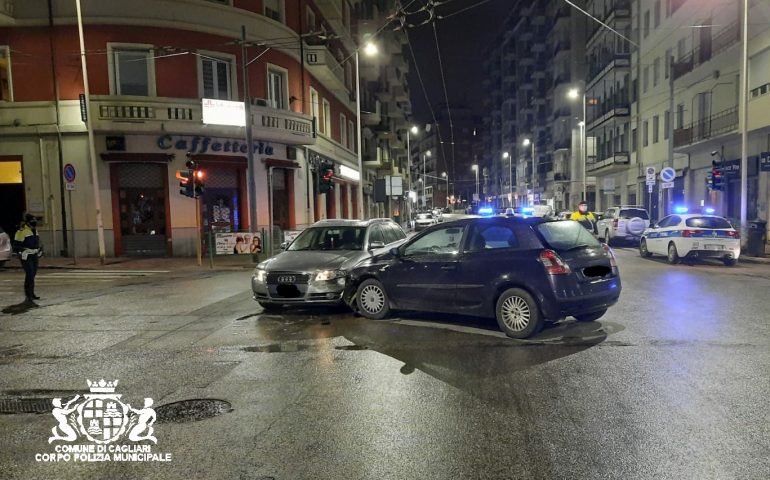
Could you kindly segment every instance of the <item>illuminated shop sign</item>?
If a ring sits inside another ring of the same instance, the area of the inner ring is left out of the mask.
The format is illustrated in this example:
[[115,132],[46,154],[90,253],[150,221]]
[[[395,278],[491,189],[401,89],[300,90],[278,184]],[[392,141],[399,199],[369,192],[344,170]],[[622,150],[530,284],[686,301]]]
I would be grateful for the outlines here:
[[[163,150],[178,150],[194,154],[217,153],[241,153],[246,154],[248,149],[247,144],[241,140],[216,140],[211,137],[194,136],[190,137],[166,135],[161,135],[157,140],[158,147]],[[272,146],[263,142],[253,142],[253,150],[255,154],[274,155],[274,150]]]
[[202,101],[202,120],[204,124],[215,125],[224,125],[245,127],[246,122],[244,102],[239,102],[204,98]]

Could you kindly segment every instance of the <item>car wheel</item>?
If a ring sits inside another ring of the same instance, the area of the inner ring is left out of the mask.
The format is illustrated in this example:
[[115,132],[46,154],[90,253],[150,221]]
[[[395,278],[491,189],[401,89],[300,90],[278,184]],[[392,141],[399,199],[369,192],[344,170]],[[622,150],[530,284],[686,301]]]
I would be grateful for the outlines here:
[[648,250],[646,242],[646,239],[641,239],[639,247],[640,256],[645,257],[643,258],[648,258],[652,256],[652,253]]
[[573,316],[577,321],[582,322],[589,322],[597,320],[603,316],[606,313],[607,309],[602,310],[586,314],[578,315]]
[[724,258],[723,261],[724,265],[727,266],[735,266],[737,263],[737,259],[733,258]]
[[264,312],[269,312],[267,313],[275,312],[279,312],[283,310],[283,306],[280,304],[262,302],[258,302],[258,304],[262,307]]
[[356,304],[359,312],[365,317],[370,319],[379,320],[385,318],[389,313],[390,309],[388,296],[381,282],[375,279],[367,279],[359,285],[356,294]]
[[668,247],[667,261],[671,264],[675,264],[679,263],[680,259],[675,244],[671,242]]
[[496,309],[496,318],[499,326],[504,333],[510,337],[515,338],[526,338],[538,333],[541,329],[544,322],[541,315],[536,300],[526,291],[518,288],[512,288],[503,292],[497,300]]

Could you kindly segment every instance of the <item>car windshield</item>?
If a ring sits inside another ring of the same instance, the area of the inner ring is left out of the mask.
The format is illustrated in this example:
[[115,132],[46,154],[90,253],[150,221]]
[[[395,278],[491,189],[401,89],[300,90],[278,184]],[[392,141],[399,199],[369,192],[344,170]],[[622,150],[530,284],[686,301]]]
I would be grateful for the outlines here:
[[629,219],[638,217],[645,220],[649,220],[648,212],[644,209],[636,208],[628,208],[626,209],[621,209],[618,216],[622,219]]
[[333,227],[312,227],[303,231],[288,248],[289,251],[314,250],[322,251],[361,250],[363,247],[364,238],[366,229],[363,227]]
[[558,251],[562,251],[584,246],[587,247],[598,247],[602,245],[595,239],[592,234],[579,223],[575,221],[561,221],[559,222],[548,222],[540,224],[536,227],[538,231],[544,238],[549,247]]
[[686,227],[695,228],[722,229],[728,229],[733,228],[731,224],[725,219],[721,217],[692,217],[685,220]]

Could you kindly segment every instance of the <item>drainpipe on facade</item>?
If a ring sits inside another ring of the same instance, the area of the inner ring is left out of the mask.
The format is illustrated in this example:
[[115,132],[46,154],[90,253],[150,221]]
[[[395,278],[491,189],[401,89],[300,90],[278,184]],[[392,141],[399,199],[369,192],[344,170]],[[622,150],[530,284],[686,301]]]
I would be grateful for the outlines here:
[[[53,27],[54,29],[52,6],[52,0],[47,0],[49,27],[49,45],[51,56],[50,60],[55,98],[54,103],[56,119],[56,126],[58,153],[59,178],[61,214],[63,244],[60,253],[61,256],[68,256],[68,242],[67,227],[63,172],[62,134],[60,128],[60,94],[57,80],[57,71],[55,61],[55,43],[53,40]],[[53,217],[53,195],[52,198],[46,200],[51,202],[51,214]],[[55,232],[52,232],[54,245],[54,251],[56,250],[55,237]]]

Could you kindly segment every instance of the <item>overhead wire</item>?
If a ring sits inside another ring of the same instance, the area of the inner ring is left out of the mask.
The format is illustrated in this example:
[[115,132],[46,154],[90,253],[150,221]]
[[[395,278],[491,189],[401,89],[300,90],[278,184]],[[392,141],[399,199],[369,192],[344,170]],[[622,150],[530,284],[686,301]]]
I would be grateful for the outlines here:
[[[439,64],[439,70],[440,70],[446,105],[447,112],[450,128],[450,136],[452,160],[452,177],[455,178],[455,152],[454,131],[454,127],[448,95],[442,59],[437,33],[436,24],[434,20],[433,25],[433,30]],[[445,168],[449,171],[446,157],[444,159]]]

